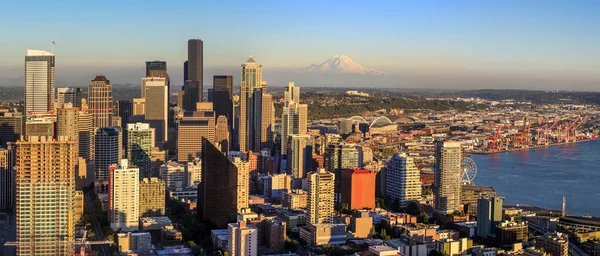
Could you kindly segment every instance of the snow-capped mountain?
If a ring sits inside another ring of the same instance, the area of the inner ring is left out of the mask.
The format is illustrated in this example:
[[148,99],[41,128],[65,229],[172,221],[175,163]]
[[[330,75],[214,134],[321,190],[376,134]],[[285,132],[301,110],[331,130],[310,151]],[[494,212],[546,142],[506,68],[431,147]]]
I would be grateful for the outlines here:
[[371,69],[366,68],[357,63],[347,56],[339,54],[335,55],[319,65],[313,64],[303,70],[307,72],[326,73],[340,73],[357,74],[380,75],[386,75],[386,73]]

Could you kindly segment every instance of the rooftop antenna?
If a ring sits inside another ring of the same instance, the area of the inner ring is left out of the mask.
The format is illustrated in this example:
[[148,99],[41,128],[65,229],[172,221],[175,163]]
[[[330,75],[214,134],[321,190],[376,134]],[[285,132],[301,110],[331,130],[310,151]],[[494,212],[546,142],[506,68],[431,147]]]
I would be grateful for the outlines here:
[[562,217],[565,217],[566,215],[566,199],[565,195],[563,195],[562,200]]
[[56,45],[55,41],[52,41],[52,53],[54,56],[54,46]]

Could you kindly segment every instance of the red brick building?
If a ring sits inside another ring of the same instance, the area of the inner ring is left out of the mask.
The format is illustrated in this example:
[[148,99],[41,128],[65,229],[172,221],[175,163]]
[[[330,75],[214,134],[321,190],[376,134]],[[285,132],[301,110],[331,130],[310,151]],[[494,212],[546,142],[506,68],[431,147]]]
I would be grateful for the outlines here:
[[348,169],[342,170],[341,185],[341,201],[342,205],[346,205],[351,209],[362,209],[366,208],[370,209],[375,208],[375,181],[376,173],[366,170],[358,168]]

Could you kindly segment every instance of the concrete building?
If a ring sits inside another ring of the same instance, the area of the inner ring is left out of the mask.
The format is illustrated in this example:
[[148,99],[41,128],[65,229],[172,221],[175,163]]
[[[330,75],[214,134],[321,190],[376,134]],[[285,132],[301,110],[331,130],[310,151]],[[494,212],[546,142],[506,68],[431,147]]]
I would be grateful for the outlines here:
[[335,202],[334,201],[334,184],[336,175],[321,168],[317,171],[308,173],[307,177],[308,185],[308,191],[307,210],[309,223],[313,224],[328,223],[332,223]]
[[145,105],[146,99],[144,98],[134,98],[133,101],[133,115],[145,115]]
[[462,155],[462,146],[461,142],[455,141],[439,141],[436,142],[435,161],[434,169],[435,175],[434,177],[435,181],[433,187],[435,202],[435,209],[438,213],[445,214],[450,214],[454,211],[460,209],[461,205],[460,199],[461,195]]
[[483,198],[489,198],[496,197],[496,192],[494,188],[490,186],[478,186],[470,184],[463,184],[461,187],[461,204],[465,205],[465,209],[467,214],[472,217],[477,217],[478,211],[477,213],[478,205],[478,199]]
[[25,58],[25,113],[28,115],[36,113],[46,113],[54,111],[53,102],[55,98],[55,58],[54,54],[46,51],[28,49]]
[[55,124],[56,118],[49,116],[35,116],[31,115],[26,119],[25,130],[25,137],[32,136],[44,136],[55,137]]
[[187,163],[186,167],[186,171],[188,174],[188,185],[191,186],[198,186],[202,179],[202,162],[199,158],[195,158],[194,160]]
[[73,108],[79,108],[81,105],[81,100],[83,96],[82,88],[65,87],[63,88],[57,88],[57,103],[55,107],[56,108],[63,108],[65,103],[71,103]]
[[309,224],[305,226],[300,228],[300,239],[304,240],[308,244],[312,246],[318,246],[327,244],[332,245],[341,245],[346,243],[346,224]]
[[20,139],[21,135],[25,135],[25,126],[26,118],[19,112],[9,112],[6,110],[0,110],[0,147],[6,147],[9,142],[15,143]]
[[353,233],[354,238],[368,238],[373,227],[373,218],[369,216],[369,211],[360,211],[350,218],[350,224],[348,230]]
[[499,197],[495,197],[491,198],[484,198],[478,199],[477,206],[477,237],[485,238],[492,234],[496,234],[496,226],[503,221],[502,206],[503,198]]
[[294,189],[296,190],[291,190],[283,193],[282,196],[282,206],[285,207],[293,209],[307,208],[308,196],[308,195],[306,191],[299,189]]
[[344,208],[346,205],[350,209],[375,209],[375,181],[376,173],[363,169],[355,168],[353,169],[348,169],[342,170],[341,181],[341,202]]
[[226,153],[229,151],[230,147],[230,140],[228,124],[228,120],[226,116],[222,115],[218,116],[215,128],[215,142],[222,152]]
[[112,122],[111,119],[113,108],[112,86],[109,80],[104,76],[96,76],[91,82],[88,89],[88,95],[87,100],[89,107],[89,112],[92,116],[93,120],[92,125],[95,128],[110,127]]
[[401,255],[408,256],[428,256],[428,249],[426,243],[418,239],[414,238],[404,235],[402,235],[399,239],[387,240],[384,243],[389,246],[396,249]]
[[119,248],[119,252],[126,253],[136,251],[151,251],[153,248],[151,242],[151,234],[147,232],[143,232],[135,233],[127,232],[129,233],[117,233],[117,237]]
[[[156,77],[165,78],[166,82],[167,90],[170,94],[171,89],[170,84],[170,77],[167,72],[167,65],[166,61],[154,60],[156,61],[147,61],[146,64],[146,76],[147,78],[152,77]],[[144,97],[144,92],[145,92],[144,88],[142,88],[142,97]],[[167,100],[167,105],[169,105],[170,101],[170,96]]]
[[292,177],[288,175],[284,174],[275,174],[273,175],[269,175],[266,180],[263,191],[265,196],[278,200],[282,198],[283,193],[287,192],[291,189]]
[[235,256],[254,256],[258,255],[258,230],[255,226],[251,225],[247,225],[245,221],[240,221],[240,222],[228,224],[228,237],[229,239],[227,249],[228,255]]
[[295,178],[305,178],[306,174],[311,171],[312,161],[311,162],[313,148],[312,145],[312,139],[310,135],[306,134],[292,134],[288,136],[287,143],[288,143],[287,152],[287,173],[291,175]]
[[151,128],[149,123],[138,123],[127,124],[126,134],[127,140],[127,158],[130,164],[139,168],[141,178],[148,178],[155,175],[152,172],[152,168],[151,151],[154,146],[155,141],[154,138],[154,128]]
[[164,182],[155,177],[149,178],[143,178],[139,185],[139,208],[138,206],[139,213],[139,217],[148,217],[165,216],[165,202],[166,198],[165,196],[166,190]]
[[15,189],[15,181],[14,183],[15,175],[14,171],[15,157],[15,153],[14,149],[10,149],[0,148],[0,212],[4,212],[8,209],[14,207]]
[[237,198],[236,202],[237,208],[237,212],[239,212],[243,209],[248,208],[249,202],[249,163],[246,161],[244,161],[240,158],[236,157],[230,158],[229,159],[237,169]]
[[80,221],[85,212],[84,197],[83,191],[81,190],[77,190],[75,191],[74,202],[74,218],[73,218],[76,223]]
[[296,134],[307,134],[307,113],[308,109],[307,104],[303,104],[298,101],[285,101],[283,110],[282,111],[281,139],[281,150],[282,154],[287,154],[288,140],[289,135]]
[[394,200],[400,200],[400,207],[406,207],[410,201],[417,201],[421,199],[421,189],[420,172],[414,162],[414,158],[408,156],[405,152],[401,154],[396,154],[387,162],[386,171],[386,180],[385,184],[386,192],[385,194]]
[[261,223],[261,229],[259,233],[262,238],[262,243],[268,248],[270,252],[282,252],[285,250],[286,232],[286,222],[281,219],[274,217],[264,219]]
[[466,238],[462,238],[457,240],[451,239],[445,239],[438,242],[437,243],[437,250],[445,254],[452,256],[462,255],[463,253],[472,248],[473,244],[473,240]]
[[249,146],[250,138],[254,133],[251,133],[252,127],[249,121],[253,119],[252,113],[253,99],[253,95],[256,88],[266,90],[266,83],[262,79],[262,65],[257,64],[255,60],[250,56],[246,63],[241,65],[240,97],[239,130],[238,128],[239,136],[239,151],[244,152],[252,148]]
[[30,136],[27,140],[21,140],[17,142],[15,169],[16,195],[16,240],[18,244],[16,248],[16,255],[72,255],[74,251],[73,244],[75,236],[74,220],[75,208],[75,169],[77,153],[75,147],[75,142],[61,136],[57,140],[47,137]]
[[512,222],[504,221],[496,226],[496,246],[500,247],[522,242],[527,241],[528,237],[528,224],[525,222]]
[[164,145],[168,140],[168,103],[169,93],[166,78],[154,77],[141,78],[142,88],[144,88],[145,108],[145,122],[150,124],[150,127],[154,128],[155,132],[155,145],[160,146]]
[[190,186],[188,182],[189,180],[189,175],[186,169],[186,164],[181,163],[174,161],[170,161],[160,166],[160,176],[162,180],[166,182],[166,188],[171,191],[180,191]]
[[191,161],[195,158],[200,157],[202,153],[202,139],[206,138],[210,143],[214,143],[215,139],[215,115],[213,110],[212,112],[212,103],[203,103],[196,106],[202,109],[192,112],[188,111],[184,112],[184,116],[180,120],[178,126],[177,145],[178,161]]
[[139,169],[130,167],[127,159],[122,159],[119,166],[113,164],[110,168],[110,182],[109,211],[109,216],[110,226],[113,231],[133,231],[138,230],[139,206]]
[[238,196],[237,192],[238,180],[238,174],[241,170],[235,165],[207,139],[203,137],[202,141],[203,145],[202,158],[202,181],[198,187],[198,200],[197,209],[200,220],[209,222],[213,224],[215,228],[225,228],[228,224],[236,221],[238,210]]
[[535,248],[540,250],[542,249],[546,252],[553,256],[566,256],[570,255],[569,250],[569,239],[567,234],[558,232],[549,234],[543,235],[536,238]]
[[94,183],[97,194],[107,194],[109,189],[109,168],[111,165],[118,164],[123,157],[122,146],[122,139],[121,132],[116,127],[107,127],[103,128],[96,128],[94,139],[94,166],[95,170],[94,173],[95,181]]

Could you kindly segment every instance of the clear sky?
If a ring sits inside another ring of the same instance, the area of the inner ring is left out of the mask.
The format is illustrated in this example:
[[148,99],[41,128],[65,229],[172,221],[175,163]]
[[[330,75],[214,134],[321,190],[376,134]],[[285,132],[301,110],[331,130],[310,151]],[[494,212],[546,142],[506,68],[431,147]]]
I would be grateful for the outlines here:
[[336,53],[344,54],[366,67],[378,69],[393,74],[428,75],[460,74],[464,76],[475,76],[553,78],[565,80],[600,81],[600,1],[525,1],[521,0],[425,1],[222,1],[147,0],[108,1],[21,1],[5,0],[0,3],[0,77],[17,76],[23,72],[23,57],[27,48],[50,50],[52,40],[56,41],[57,72],[106,72],[116,69],[143,69],[144,61],[156,59],[167,60],[170,69],[180,69],[186,58],[187,39],[197,37],[204,40],[205,68],[230,68],[235,72],[250,54],[267,69],[295,69],[322,62]]

